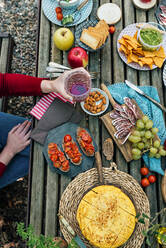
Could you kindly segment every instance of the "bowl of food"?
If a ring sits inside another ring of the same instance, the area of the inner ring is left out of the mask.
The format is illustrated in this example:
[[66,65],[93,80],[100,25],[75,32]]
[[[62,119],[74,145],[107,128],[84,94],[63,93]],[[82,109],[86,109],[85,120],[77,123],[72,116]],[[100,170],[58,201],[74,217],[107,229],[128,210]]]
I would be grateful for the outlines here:
[[97,116],[103,114],[105,112],[109,105],[109,100],[107,94],[102,90],[98,88],[92,88],[90,92],[88,97],[87,97],[84,102],[83,100],[80,104],[82,109],[88,114],[93,116]]
[[158,50],[163,43],[165,36],[165,31],[161,24],[150,22],[149,23],[145,23],[139,30],[138,33],[137,38],[139,42],[142,46],[143,50],[149,51],[153,51]]
[[80,1],[81,0],[57,0],[60,6],[61,7],[67,9],[75,8],[79,5]]

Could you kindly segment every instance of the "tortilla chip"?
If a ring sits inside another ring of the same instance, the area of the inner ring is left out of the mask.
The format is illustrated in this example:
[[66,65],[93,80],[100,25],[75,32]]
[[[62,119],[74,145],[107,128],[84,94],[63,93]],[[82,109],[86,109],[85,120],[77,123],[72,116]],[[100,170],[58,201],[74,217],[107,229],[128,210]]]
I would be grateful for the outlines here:
[[122,44],[119,50],[122,52],[125,52],[123,53],[128,54],[127,48]]
[[156,56],[154,52],[148,51],[143,51],[145,57],[155,57]]
[[131,53],[128,57],[127,55],[127,63],[130,63],[134,61],[131,59]]
[[163,47],[161,46],[158,51],[154,51],[154,52],[157,57],[165,58],[166,57],[165,52]]
[[166,58],[154,57],[153,59],[154,63],[157,67],[161,68],[165,59]]
[[131,57],[132,61],[138,63],[139,60],[137,55],[133,54],[131,54],[130,59]]
[[151,69],[153,69],[153,63],[148,65],[150,68]]
[[142,68],[144,64],[142,61],[138,61],[139,64]]
[[151,58],[150,58],[143,57],[139,59],[146,64],[148,64],[148,65],[153,63],[153,59]]
[[126,43],[124,38],[123,37],[117,41],[122,45],[126,46]]

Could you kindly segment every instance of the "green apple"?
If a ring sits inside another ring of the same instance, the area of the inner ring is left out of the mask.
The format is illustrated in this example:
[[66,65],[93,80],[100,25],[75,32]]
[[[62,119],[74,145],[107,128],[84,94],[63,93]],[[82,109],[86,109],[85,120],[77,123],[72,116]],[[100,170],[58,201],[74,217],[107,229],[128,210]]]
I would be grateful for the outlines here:
[[60,29],[56,30],[53,36],[54,43],[57,48],[61,50],[66,51],[70,49],[74,42],[74,36],[70,29],[66,28],[58,28]]

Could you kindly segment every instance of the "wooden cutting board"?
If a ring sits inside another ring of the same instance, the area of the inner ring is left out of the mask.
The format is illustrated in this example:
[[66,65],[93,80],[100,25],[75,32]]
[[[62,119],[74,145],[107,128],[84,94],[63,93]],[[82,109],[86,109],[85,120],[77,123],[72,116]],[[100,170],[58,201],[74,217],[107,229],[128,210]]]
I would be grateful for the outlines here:
[[[132,150],[131,143],[128,141],[126,141],[124,145],[120,144],[123,142],[121,140],[116,138],[114,135],[116,131],[115,127],[112,124],[113,119],[110,116],[111,110],[110,112],[106,114],[101,117],[100,118],[106,127],[108,131],[112,137],[113,139],[116,143],[118,147],[122,153],[127,162],[131,162],[129,161],[133,160],[131,150]],[[101,83],[101,88],[106,92],[109,98],[111,104],[114,108],[114,106],[116,103],[114,99],[112,97],[106,85],[102,84]],[[137,104],[134,100],[132,100],[135,105],[137,106],[137,110],[139,111],[140,116],[141,116],[145,115],[143,113]],[[156,134],[156,139],[160,139],[159,138]]]

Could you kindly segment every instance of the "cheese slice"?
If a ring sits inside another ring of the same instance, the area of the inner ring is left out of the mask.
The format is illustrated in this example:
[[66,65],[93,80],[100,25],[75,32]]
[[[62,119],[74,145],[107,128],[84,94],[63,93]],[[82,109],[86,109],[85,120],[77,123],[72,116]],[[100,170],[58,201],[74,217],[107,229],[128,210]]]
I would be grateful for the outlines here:
[[114,186],[108,185],[103,185],[94,188],[87,193],[82,199],[78,207],[77,212],[77,220],[83,235],[90,243],[93,246],[101,248],[114,248],[118,247],[122,245],[129,239],[133,232],[135,227],[136,221],[136,211],[134,206],[132,202],[129,197],[125,194],[118,188]]

